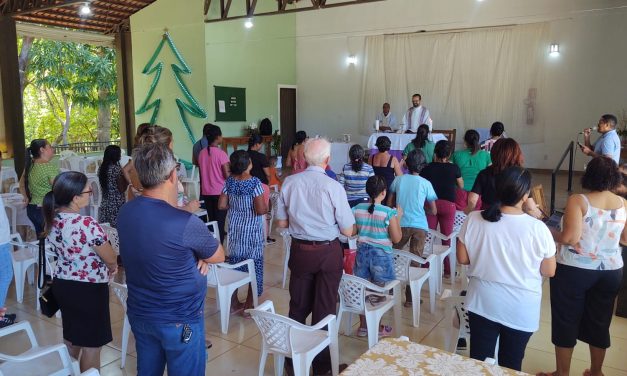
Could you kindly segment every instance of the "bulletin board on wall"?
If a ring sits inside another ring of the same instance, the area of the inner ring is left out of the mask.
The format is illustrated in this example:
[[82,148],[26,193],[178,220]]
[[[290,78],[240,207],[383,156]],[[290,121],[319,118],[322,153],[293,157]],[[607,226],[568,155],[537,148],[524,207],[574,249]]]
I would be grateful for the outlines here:
[[216,121],[246,121],[246,105],[245,88],[214,86],[215,94],[215,107]]

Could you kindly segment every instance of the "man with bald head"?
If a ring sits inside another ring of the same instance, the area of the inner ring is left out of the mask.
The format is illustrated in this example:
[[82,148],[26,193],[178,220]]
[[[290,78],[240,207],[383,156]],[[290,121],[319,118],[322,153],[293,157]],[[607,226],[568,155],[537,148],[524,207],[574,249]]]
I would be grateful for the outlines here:
[[[312,315],[312,326],[330,314],[336,314],[338,290],[343,270],[343,249],[337,237],[341,234],[351,236],[354,231],[355,220],[348,203],[346,193],[342,185],[325,174],[325,169],[329,162],[331,146],[323,137],[306,140],[304,148],[304,155],[309,167],[304,171],[286,178],[282,186],[278,202],[277,219],[278,227],[288,228],[292,239],[288,266],[291,272],[289,285],[290,299],[289,317],[304,324],[308,315]],[[322,375],[331,374],[330,354],[328,349],[318,355],[313,362],[314,375]],[[285,369],[290,373],[291,368],[288,364]]]
[[379,121],[379,131],[390,131],[396,129],[397,125],[397,121],[395,116],[390,112],[390,103],[384,103],[381,113],[377,115],[375,121]]

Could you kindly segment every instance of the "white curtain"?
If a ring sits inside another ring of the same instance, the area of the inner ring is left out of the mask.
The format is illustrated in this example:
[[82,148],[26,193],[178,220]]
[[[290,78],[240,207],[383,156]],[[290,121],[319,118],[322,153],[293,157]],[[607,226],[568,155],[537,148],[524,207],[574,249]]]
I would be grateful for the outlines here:
[[[548,23],[451,32],[372,36],[366,38],[365,64],[362,82],[360,121],[362,134],[369,134],[376,115],[384,102],[389,102],[398,122],[411,104],[411,95],[419,92],[422,96],[422,102],[430,111],[434,124],[434,129],[457,129],[460,140],[465,130],[475,128],[489,128],[493,121],[503,121],[507,134],[522,143],[542,142],[544,138],[544,124],[539,106],[528,106],[540,101],[543,93],[544,62],[548,48]],[[535,102],[529,96],[530,89],[535,89]],[[533,123],[527,124],[532,116]]]

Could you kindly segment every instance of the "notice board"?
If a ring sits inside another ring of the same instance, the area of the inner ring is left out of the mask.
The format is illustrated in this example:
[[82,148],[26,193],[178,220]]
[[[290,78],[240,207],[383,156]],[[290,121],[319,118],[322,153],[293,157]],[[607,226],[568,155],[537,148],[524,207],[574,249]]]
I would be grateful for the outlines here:
[[214,86],[215,92],[215,107],[216,121],[246,121],[246,107],[245,88]]

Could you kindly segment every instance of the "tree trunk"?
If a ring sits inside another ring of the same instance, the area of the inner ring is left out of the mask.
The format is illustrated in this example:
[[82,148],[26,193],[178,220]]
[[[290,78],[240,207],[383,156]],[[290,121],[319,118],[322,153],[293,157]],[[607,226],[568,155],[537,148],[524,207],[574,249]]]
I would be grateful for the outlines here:
[[97,126],[97,142],[110,142],[111,134],[111,122],[112,118],[111,111],[111,106],[108,102],[107,99],[109,95],[109,91],[105,89],[99,89],[98,94],[99,98],[98,103]]
[[19,71],[20,90],[23,98],[23,95],[25,88],[28,83],[26,79],[26,71],[27,71],[30,59],[29,58],[29,54],[34,38],[25,36],[22,39],[22,44],[20,52],[18,57]]

